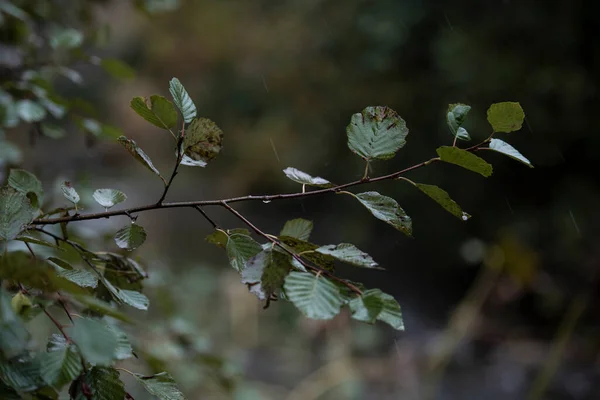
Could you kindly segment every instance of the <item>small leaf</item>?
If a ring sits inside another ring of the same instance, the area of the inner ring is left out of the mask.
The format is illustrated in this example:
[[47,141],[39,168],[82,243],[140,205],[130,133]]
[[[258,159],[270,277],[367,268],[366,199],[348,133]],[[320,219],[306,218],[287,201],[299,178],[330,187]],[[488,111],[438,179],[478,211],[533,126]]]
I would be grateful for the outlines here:
[[[203,167],[218,155],[222,148],[223,131],[212,121],[205,118],[199,118],[193,120],[186,130],[183,142],[183,148],[184,154],[194,162],[202,162],[203,164],[194,165]],[[189,163],[183,165],[190,165]]]
[[379,268],[377,263],[373,260],[371,256],[363,252],[353,245],[345,243],[342,243],[338,245],[328,245],[317,248],[316,251],[322,254],[329,255],[340,261],[348,263],[359,267],[370,268]]
[[11,187],[2,187],[0,190],[0,240],[12,240],[18,236],[34,218],[35,212],[31,205],[30,201],[27,196]]
[[[73,400],[120,400],[125,399],[126,393],[123,382],[120,379],[119,372],[113,368],[99,367],[95,366],[85,374],[83,378],[73,382],[69,391],[72,396]],[[85,387],[81,386],[85,383]]]
[[118,79],[122,79],[126,80],[131,79],[136,75],[134,69],[124,62],[120,60],[116,59],[102,59],[100,63],[101,67],[112,76]]
[[229,261],[231,266],[238,271],[242,271],[245,267],[248,260],[258,254],[262,249],[259,243],[258,243],[248,235],[240,234],[233,234],[228,237],[226,248]]
[[305,185],[314,186],[324,188],[334,187],[334,184],[320,177],[314,177],[304,172],[292,167],[285,168],[283,171],[286,176],[293,181]]
[[78,204],[80,200],[80,197],[76,190],[72,187],[71,183],[67,181],[61,183],[61,190],[66,199],[75,204]]
[[147,121],[156,126],[162,129],[168,130],[176,126],[177,122],[177,113],[173,103],[164,97],[157,95],[152,95],[150,98],[150,107],[148,107],[146,100],[142,97],[134,97],[130,103],[130,107],[139,115]]
[[287,298],[306,316],[313,319],[330,319],[334,317],[339,313],[343,300],[337,286],[322,276],[317,276],[310,273],[292,271],[285,279],[284,287]]
[[295,219],[287,221],[284,226],[280,233],[280,236],[287,236],[295,238],[302,240],[308,240],[312,231],[313,227],[313,222],[305,219],[297,218],[299,219]]
[[505,132],[507,133],[520,130],[525,116],[524,112],[521,106],[518,102],[504,102],[492,104],[487,111],[487,118],[495,133],[496,132]]
[[71,28],[67,28],[65,29],[58,29],[50,38],[50,44],[53,49],[72,49],[81,46],[84,38],[83,33],[78,30]]
[[361,113],[357,113],[352,116],[351,121],[346,130],[348,138],[348,147],[354,152],[368,161],[372,159],[384,160],[393,158],[396,152],[406,144],[406,137],[408,134],[408,129],[404,120],[393,110],[387,107],[378,106],[376,107],[367,107]]
[[141,293],[136,291],[117,288],[113,288],[116,295],[117,299],[121,302],[139,310],[147,310],[149,306],[149,299],[145,295]]
[[151,160],[147,154],[138,146],[134,140],[129,139],[124,136],[120,136],[117,140],[133,157],[151,171],[153,172],[164,180],[157,168],[153,164]]
[[394,199],[382,195],[377,192],[372,191],[370,192],[361,193],[355,196],[371,213],[375,217],[387,223],[408,236],[412,236],[412,223],[411,219],[398,204]]
[[34,245],[39,245],[56,249],[63,250],[62,248],[55,244],[38,238],[26,236],[20,236],[15,239],[26,243],[36,244]]
[[11,299],[0,286],[0,355],[7,359],[17,356],[25,350],[28,342],[29,334],[23,322],[15,312],[12,306]]
[[127,196],[122,192],[118,190],[114,189],[98,189],[93,193],[93,197],[99,204],[107,209],[126,200]]
[[450,130],[452,134],[456,136],[458,139],[467,141],[471,139],[467,131],[462,126],[471,107],[465,104],[459,103],[454,104],[450,104],[448,108],[447,117],[447,123]]
[[40,368],[40,374],[44,381],[49,385],[59,388],[70,382],[79,375],[82,369],[81,358],[73,346],[66,346],[66,347],[45,353],[41,353]]
[[170,89],[169,89],[172,96],[175,104],[179,109],[184,119],[185,123],[189,123],[195,118],[197,114],[197,110],[195,105],[182,84],[177,78],[172,78],[169,84]]
[[417,183],[416,187],[439,204],[446,210],[460,219],[464,221],[468,220],[471,216],[469,214],[464,212],[461,208],[455,201],[451,199],[448,193],[444,190],[438,187],[433,185],[421,184]]
[[213,233],[210,234],[204,239],[208,242],[224,249],[226,248],[229,236],[228,236],[227,232],[224,231],[220,229],[216,229]]
[[87,287],[96,288],[98,283],[98,279],[96,275],[84,270],[72,269],[74,270],[62,270],[58,271],[58,276],[62,277],[72,282],[81,287]]
[[442,161],[454,164],[480,174],[485,177],[489,177],[493,171],[493,166],[486,162],[486,161],[470,152],[457,147],[447,146],[443,146],[436,149],[437,153]]
[[290,260],[290,256],[277,251],[267,250],[259,253],[255,256],[248,260],[246,268],[241,271],[242,283],[248,284],[251,292],[257,296],[260,300],[266,300],[279,291],[283,284],[285,278],[291,269]]
[[373,323],[378,320],[386,323],[398,330],[404,330],[404,326],[400,307],[394,298],[378,289],[371,289],[363,292],[362,296],[353,298],[348,304],[352,312],[352,318],[361,321],[369,323]]
[[110,304],[103,301],[93,296],[83,295],[74,295],[74,299],[89,309],[102,315],[107,315],[125,322],[129,322],[130,318],[126,315],[110,305]]
[[493,150],[500,153],[504,154],[512,158],[525,164],[531,168],[534,168],[530,161],[511,145],[501,140],[497,139],[491,139],[489,145],[489,149]]
[[[288,250],[295,254],[299,255],[308,262],[313,264],[324,270],[332,272],[334,271],[334,259],[332,256],[320,253],[315,251],[321,246],[303,240],[288,236],[279,236],[278,241]],[[303,270],[304,266],[298,267],[299,262],[291,262],[295,267]],[[278,246],[273,248],[277,251],[281,251]],[[295,258],[294,261],[298,261]]]
[[65,137],[66,135],[66,130],[63,128],[56,125],[43,123],[42,122],[41,129],[43,135],[52,139],[61,139]]
[[11,169],[9,174],[8,183],[13,188],[26,195],[32,192],[35,196],[32,201],[32,205],[37,208],[41,206],[44,197],[44,193],[42,185],[38,178],[34,174],[22,169]]
[[31,308],[33,305],[31,298],[22,292],[18,292],[11,298],[11,305],[14,311],[18,315],[22,315],[26,309]]
[[177,387],[175,380],[166,372],[162,372],[151,376],[144,376],[140,374],[134,374],[136,379],[146,390],[150,394],[157,397],[160,400],[184,400],[186,399],[182,392]]
[[131,251],[142,245],[145,241],[147,236],[145,231],[143,227],[135,223],[131,223],[120,229],[115,235],[115,240],[116,244],[120,247]]
[[118,346],[118,341],[114,332],[109,329],[103,324],[97,320],[86,318],[80,318],[75,320],[74,326],[70,330],[70,335],[84,359],[94,365],[110,366],[112,362]]

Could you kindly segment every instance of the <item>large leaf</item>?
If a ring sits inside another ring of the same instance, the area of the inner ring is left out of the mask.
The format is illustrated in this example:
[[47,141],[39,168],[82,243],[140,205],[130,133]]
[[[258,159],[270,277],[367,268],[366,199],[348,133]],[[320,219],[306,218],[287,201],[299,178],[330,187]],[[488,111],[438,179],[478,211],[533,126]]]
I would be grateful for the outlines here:
[[492,104],[487,111],[487,118],[495,133],[496,132],[505,132],[507,133],[520,130],[525,116],[524,112],[521,106],[518,102],[503,102],[501,103]]
[[[126,394],[123,382],[120,379],[119,372],[113,368],[100,367],[94,366],[83,378],[83,382],[80,380],[75,381],[68,392],[72,394],[75,393],[74,400],[121,400],[125,399]],[[82,387],[85,382],[86,388]]]
[[33,206],[39,208],[43,202],[44,192],[41,183],[37,177],[28,171],[21,169],[11,169],[9,174],[8,183],[13,188],[26,195],[33,193],[35,197],[29,197]]
[[317,276],[310,273],[293,271],[286,277],[284,287],[286,296],[306,317],[314,319],[330,319],[334,317],[339,313],[343,300],[341,295],[337,286],[323,276]]
[[134,158],[151,171],[160,177],[164,180],[159,171],[153,164],[151,160],[147,154],[138,146],[134,140],[129,139],[124,136],[120,136],[117,140]]
[[471,139],[467,131],[462,126],[471,107],[465,104],[459,103],[449,105],[447,113],[447,124],[452,134],[458,138],[458,139],[467,141]]
[[283,171],[286,176],[293,181],[305,185],[320,187],[325,188],[336,186],[334,184],[320,177],[314,177],[304,172],[292,167],[285,168]]
[[[288,250],[295,254],[299,255],[308,262],[313,264],[324,270],[332,272],[334,271],[334,258],[329,255],[320,253],[316,251],[320,246],[294,237],[286,236],[279,236],[278,239],[280,244],[281,244]],[[291,262],[295,267],[301,270],[306,268],[295,259]],[[274,247],[276,251],[280,251],[278,247]]]
[[248,284],[251,292],[256,295],[259,299],[264,300],[270,297],[279,291],[283,285],[285,278],[291,269],[290,256],[276,251],[266,250],[259,253],[248,261],[245,269],[241,271],[242,283]]
[[0,286],[0,355],[7,359],[18,355],[26,349],[29,334],[22,321],[15,312],[11,304],[11,299],[4,291]]
[[354,298],[348,303],[352,313],[353,318],[364,322],[373,323],[377,320],[384,322],[396,329],[400,330],[404,330],[404,326],[400,307],[394,298],[387,294],[382,292],[378,289],[371,289],[363,292],[362,296]]
[[150,98],[150,106],[148,106],[146,99],[138,96],[133,98],[130,103],[130,107],[139,115],[147,121],[156,126],[162,129],[168,130],[176,126],[177,122],[177,112],[172,102],[164,97],[157,95],[152,95]]
[[80,197],[76,190],[72,187],[71,183],[67,181],[64,181],[61,185],[61,190],[65,198],[71,202],[75,204],[78,204],[80,200]]
[[93,197],[99,204],[107,209],[126,200],[127,196],[122,192],[118,190],[114,189],[98,189],[93,193]]
[[107,325],[108,328],[114,332],[117,338],[118,342],[117,349],[115,355],[115,359],[120,360],[124,360],[133,357],[133,352],[131,344],[126,333],[121,330],[117,327],[113,325]]
[[511,145],[501,140],[497,139],[491,139],[489,145],[489,149],[490,149],[508,156],[532,168],[534,168],[530,161]]
[[109,366],[114,359],[118,346],[118,340],[114,332],[99,321],[87,318],[81,318],[75,320],[74,326],[70,330],[70,335],[84,359],[94,365],[105,366]]
[[297,218],[299,219],[295,219],[287,221],[284,226],[280,233],[280,236],[287,236],[295,238],[302,240],[308,240],[312,231],[313,227],[313,222],[305,219]]
[[405,145],[408,132],[405,121],[393,110],[387,107],[379,106],[375,107],[367,107],[361,113],[357,113],[352,116],[351,121],[346,130],[348,138],[348,147],[355,153],[367,160],[377,159],[384,160],[392,158],[398,150]]
[[174,379],[166,372],[162,372],[157,374],[149,376],[144,376],[140,374],[133,374],[137,380],[151,395],[155,396],[160,400],[184,400],[186,399],[182,392],[178,388]]
[[377,192],[372,191],[361,193],[355,196],[359,201],[364,206],[370,211],[373,216],[389,224],[398,230],[409,236],[412,236],[412,223],[411,219],[398,204],[394,199],[382,195]]
[[203,167],[218,155],[222,148],[223,132],[214,122],[206,118],[199,118],[193,120],[186,130],[183,142],[183,149],[185,156],[198,164],[187,162],[182,164],[190,166],[199,166]]
[[457,165],[480,174],[485,177],[489,177],[493,171],[493,167],[483,159],[470,152],[457,147],[447,146],[442,146],[436,150],[439,157],[443,161]]
[[416,187],[439,204],[446,210],[460,219],[464,221],[468,220],[470,217],[470,215],[462,210],[460,206],[453,200],[450,197],[448,193],[444,190],[434,185],[421,184],[417,183]]
[[169,84],[169,89],[172,96],[175,104],[179,109],[184,119],[185,123],[189,123],[195,118],[197,114],[197,110],[195,105],[191,98],[188,94],[184,87],[181,83],[177,78],[172,78]]
[[39,373],[39,362],[35,359],[27,357],[20,357],[17,359],[13,359],[9,361],[4,361],[0,363],[0,382],[4,381],[4,382],[18,391],[25,392],[30,392],[44,385],[43,381]]
[[129,250],[133,250],[142,245],[145,241],[147,236],[145,231],[143,227],[135,223],[130,223],[124,227],[119,230],[115,235],[115,243],[121,248]]
[[363,252],[353,245],[345,243],[342,243],[337,245],[328,245],[320,247],[315,250],[319,253],[329,255],[340,261],[348,263],[359,267],[370,268],[378,268],[378,264],[373,260],[371,256]]
[[58,276],[62,277],[72,282],[81,287],[85,287],[96,288],[98,283],[98,277],[90,272],[83,270],[76,269],[70,270],[63,269],[58,272]]
[[42,353],[40,361],[40,374],[44,381],[49,385],[59,388],[72,380],[79,375],[82,369],[81,358],[73,346],[68,346],[50,352]]
[[0,240],[11,240],[17,237],[33,219],[35,215],[35,211],[26,195],[11,187],[2,187],[0,190]]
[[243,271],[248,260],[259,253],[262,249],[259,243],[255,242],[250,236],[242,234],[233,234],[228,237],[226,248],[227,253],[231,266],[238,271]]
[[143,294],[139,292],[132,290],[119,288],[114,286],[111,282],[105,279],[102,282],[105,287],[106,287],[113,297],[118,303],[125,304],[140,310],[147,310],[149,305],[149,299]]

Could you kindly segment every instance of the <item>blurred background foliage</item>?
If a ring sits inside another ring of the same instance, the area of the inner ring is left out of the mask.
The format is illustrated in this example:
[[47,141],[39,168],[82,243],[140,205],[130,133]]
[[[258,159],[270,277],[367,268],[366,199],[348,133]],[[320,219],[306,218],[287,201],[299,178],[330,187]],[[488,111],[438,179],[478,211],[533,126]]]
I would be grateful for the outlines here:
[[[243,204],[243,213],[267,232],[277,233],[287,218],[303,217],[315,221],[315,243],[351,242],[370,253],[387,271],[365,274],[350,268],[343,273],[394,295],[403,307],[406,331],[398,333],[385,326],[362,326],[343,315],[328,323],[306,320],[292,307],[278,302],[265,311],[229,268],[222,252],[203,241],[212,228],[189,210],[160,211],[139,216],[150,237],[136,255],[146,262],[150,277],[146,292],[152,298],[150,313],[135,315],[140,324],[132,328],[150,372],[168,368],[190,398],[281,399],[500,399],[511,398],[588,399],[600,398],[598,359],[600,328],[598,310],[599,181],[594,169],[599,140],[593,117],[598,110],[599,48],[596,29],[600,3],[590,0],[576,2],[385,0],[296,0],[148,1],[41,1],[1,2],[0,103],[6,104],[6,96],[31,96],[54,121],[43,127],[27,108],[21,123],[4,124],[0,147],[1,178],[10,165],[21,165],[43,179],[48,196],[60,196],[57,181],[70,180],[82,193],[108,184],[127,193],[129,207],[160,195],[162,184],[113,141],[120,130],[138,142],[161,170],[170,171],[173,156],[169,136],[139,119],[127,105],[134,95],[167,94],[167,81],[177,75],[193,98],[201,115],[212,119],[225,131],[225,150],[207,169],[183,169],[169,195],[170,200],[203,199],[298,190],[280,171],[289,165],[338,183],[361,178],[362,163],[347,150],[344,130],[352,114],[369,105],[386,105],[399,112],[409,126],[408,144],[390,163],[373,164],[372,176],[394,171],[433,157],[435,148],[452,142],[444,117],[448,103],[463,102],[473,107],[466,124],[476,143],[490,135],[484,112],[491,102],[519,101],[527,114],[524,130],[510,134],[509,141],[537,166],[531,170],[507,158],[485,154],[495,167],[490,179],[447,165],[436,165],[410,173],[411,180],[442,186],[474,218],[463,224],[402,181],[381,183],[413,219],[415,239],[407,238],[358,209],[355,202],[332,195],[281,202]],[[27,34],[10,8],[13,2],[29,12],[38,35],[54,37],[57,44],[28,59],[16,44]],[[123,221],[117,219],[76,223],[77,234],[102,248],[115,246],[110,237]],[[23,84],[23,73],[40,63],[49,67],[55,87],[46,94]],[[86,39],[80,54],[70,52],[68,69],[64,69],[63,50],[78,34],[61,38],[58,27],[77,29]],[[215,209],[215,215],[228,229],[239,226],[231,217]],[[43,339],[47,322],[33,319]],[[100,208],[89,203],[86,212]]]

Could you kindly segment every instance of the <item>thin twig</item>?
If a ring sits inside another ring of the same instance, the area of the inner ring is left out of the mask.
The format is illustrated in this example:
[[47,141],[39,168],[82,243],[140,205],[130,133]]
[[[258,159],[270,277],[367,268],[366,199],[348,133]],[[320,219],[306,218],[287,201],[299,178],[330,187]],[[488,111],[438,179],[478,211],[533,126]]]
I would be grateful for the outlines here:
[[195,206],[192,208],[194,208],[199,211],[208,222],[212,225],[215,230],[216,228],[217,230],[218,226],[207,214],[200,206]]
[[[46,315],[52,322],[60,332],[67,341],[68,342],[72,342],[72,340],[69,335],[68,335],[64,329],[64,326],[57,320],[52,316],[46,308],[40,305],[40,307],[42,310]],[[21,291],[25,294],[29,295],[29,293],[25,287],[19,282],[18,285]]]
[[362,291],[351,283],[343,279],[339,278],[333,274],[316,266],[314,266],[308,263],[297,254],[287,248],[273,236],[265,233],[257,227],[241,214],[230,206],[224,201],[220,204],[242,221],[259,235],[265,238],[289,254],[306,268],[328,277],[344,285],[357,294],[361,296]]
[[185,119],[182,124],[182,129],[180,137],[176,141],[177,152],[176,163],[174,167],[171,175],[168,182],[166,184],[162,194],[156,205],[161,205],[165,198],[170,188],[175,177],[178,173],[178,169],[181,163],[184,154],[181,150],[181,146],[185,135]]

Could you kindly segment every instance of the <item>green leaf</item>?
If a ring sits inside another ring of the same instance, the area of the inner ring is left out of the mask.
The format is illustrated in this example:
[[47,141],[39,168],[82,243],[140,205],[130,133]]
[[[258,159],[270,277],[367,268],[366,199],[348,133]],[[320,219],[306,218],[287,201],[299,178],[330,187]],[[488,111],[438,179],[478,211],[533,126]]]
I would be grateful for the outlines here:
[[87,318],[80,318],[75,320],[74,325],[70,330],[70,335],[84,359],[94,365],[109,366],[115,358],[115,354],[118,347],[118,341],[115,333],[100,322],[96,320]]
[[134,140],[129,139],[124,136],[120,136],[117,140],[133,157],[151,171],[153,172],[164,180],[157,168],[153,164],[151,160],[147,154],[138,146]]
[[63,128],[53,124],[42,123],[41,128],[41,130],[44,135],[44,136],[48,137],[52,139],[61,139],[65,137],[66,135],[66,130]]
[[130,306],[139,310],[147,310],[149,306],[149,299],[143,294],[137,291],[115,288],[116,290],[117,296],[120,301]]
[[308,240],[312,231],[313,227],[313,222],[305,219],[297,218],[299,219],[295,219],[287,221],[284,226],[280,233],[280,236],[287,236],[295,238],[302,240]]
[[451,133],[459,139],[467,141],[471,139],[467,131],[461,126],[464,122],[469,111],[470,111],[471,107],[465,104],[459,103],[449,104],[447,115],[447,123]]
[[248,235],[240,234],[233,234],[228,237],[226,249],[229,260],[231,266],[238,271],[242,271],[245,267],[248,260],[259,253],[262,249],[259,243],[258,243]]
[[182,84],[177,78],[172,78],[169,84],[169,89],[172,96],[175,104],[179,109],[184,119],[185,123],[189,123],[195,118],[197,114],[197,110],[195,105]]
[[352,151],[368,161],[373,159],[384,160],[393,158],[396,152],[406,144],[406,137],[409,131],[404,120],[393,110],[387,107],[378,106],[376,107],[367,107],[361,113],[357,113],[352,116],[351,121],[346,130],[348,138],[348,146]]
[[470,152],[457,147],[447,146],[442,146],[436,150],[439,157],[443,161],[457,165],[480,174],[485,177],[489,177],[493,171],[493,166],[486,162],[486,161]]
[[285,168],[283,171],[286,176],[293,181],[305,185],[314,186],[324,188],[334,187],[334,184],[320,177],[314,177],[304,172],[292,167]]
[[74,299],[91,310],[100,314],[109,316],[120,320],[125,322],[129,322],[130,318],[126,315],[110,305],[110,304],[103,301],[93,296],[85,295],[73,295]]
[[124,360],[133,357],[133,350],[130,342],[126,334],[121,330],[117,327],[113,325],[107,325],[108,328],[114,332],[118,340],[118,346],[115,355],[115,359],[120,360]]
[[38,103],[31,100],[26,99],[18,101],[15,105],[18,116],[24,121],[28,123],[38,122],[42,120],[46,117],[46,109]]
[[50,38],[50,44],[53,49],[72,49],[78,47],[83,43],[84,37],[82,32],[78,30],[71,28],[66,28],[64,29],[58,29],[54,32]]
[[36,359],[26,358],[20,358],[17,360],[14,359],[10,361],[0,363],[0,382],[4,381],[4,382],[18,391],[29,392],[43,386],[43,382],[39,374],[39,364]]
[[404,330],[404,326],[400,307],[394,298],[378,289],[371,289],[363,292],[362,296],[353,298],[349,303],[352,314],[352,318],[361,321],[369,323],[373,323],[378,320],[386,323],[398,330]]
[[19,291],[12,297],[11,302],[12,307],[14,312],[18,315],[22,315],[25,311],[33,306],[33,304],[30,297],[23,293]]
[[80,374],[82,369],[81,358],[73,346],[68,346],[60,349],[41,354],[40,363],[40,374],[44,381],[49,385],[59,388],[68,383]]
[[80,197],[76,190],[74,189],[69,181],[64,181],[61,185],[60,187],[63,194],[66,199],[71,202],[75,204],[78,204],[80,200]]
[[38,238],[26,236],[20,236],[15,239],[23,242],[32,244],[39,245],[56,249],[64,250],[55,244]]
[[[295,254],[299,255],[307,261],[319,267],[324,270],[332,272],[334,271],[334,259],[332,256],[320,253],[316,251],[320,246],[303,240],[288,236],[279,236],[278,239],[279,243]],[[292,265],[298,269],[303,270],[306,268],[294,258]],[[277,251],[282,251],[277,247],[273,247]]]
[[145,231],[143,227],[139,225],[134,223],[130,223],[124,227],[119,230],[115,235],[115,240],[116,244],[120,247],[131,251],[142,245],[145,241],[147,236]]
[[489,149],[490,149],[508,156],[518,161],[523,163],[531,168],[534,168],[530,161],[511,145],[501,140],[497,139],[491,139],[489,145]]
[[310,273],[292,271],[285,279],[284,287],[287,298],[306,316],[313,319],[330,319],[334,317],[339,313],[343,300],[337,286],[322,276],[317,276]]
[[2,187],[0,190],[0,240],[11,240],[17,237],[33,219],[35,215],[35,211],[26,195],[18,191],[11,187]]
[[[76,393],[72,400],[121,400],[125,399],[126,394],[123,382],[120,379],[119,372],[113,368],[97,367],[93,367],[83,378],[83,382],[80,380],[74,381],[68,393]],[[82,383],[86,384],[87,388],[82,388]],[[91,392],[89,396],[85,393]]]
[[46,261],[50,262],[63,269],[71,270],[73,269],[72,265],[68,262],[62,259],[55,257],[48,257]]
[[11,187],[26,195],[33,193],[36,197],[31,198],[33,207],[39,208],[43,202],[44,194],[42,185],[38,178],[33,174],[23,169],[11,169],[9,174],[8,183]]
[[372,191],[361,193],[355,196],[363,206],[367,208],[373,216],[387,223],[408,236],[412,236],[412,223],[411,219],[398,204],[394,199],[382,195],[377,192]]
[[229,238],[228,233],[220,229],[216,229],[213,233],[210,234],[204,239],[208,242],[224,249],[226,248]]
[[108,73],[115,78],[120,79],[126,80],[131,79],[135,76],[135,70],[123,61],[116,59],[102,59],[100,63],[101,67]]
[[11,299],[0,286],[0,355],[7,359],[17,356],[25,350],[27,345],[29,335],[22,321],[17,315],[14,310],[11,303]]
[[127,196],[122,192],[118,190],[114,189],[98,189],[93,193],[93,197],[99,204],[107,209],[126,200]]
[[98,283],[98,277],[90,272],[83,270],[74,269],[70,270],[65,269],[58,271],[58,276],[62,277],[72,282],[81,287],[87,287],[96,288]]
[[345,243],[343,243],[336,245],[328,245],[317,248],[316,251],[322,254],[329,255],[340,261],[345,262],[360,267],[381,269],[371,256],[363,252],[353,245]]
[[518,102],[504,102],[492,104],[487,111],[487,119],[495,132],[505,132],[507,133],[520,130],[525,117],[524,111]]
[[183,142],[183,150],[188,159],[182,161],[182,165],[193,166],[199,166],[203,167],[218,155],[222,148],[223,132],[213,121],[205,118],[199,118],[193,120],[186,130]]
[[279,291],[283,285],[285,278],[291,270],[290,256],[277,251],[265,250],[248,260],[246,268],[241,271],[242,283],[249,285],[250,291],[254,294],[261,300],[266,300]]
[[134,97],[130,103],[130,107],[139,115],[147,121],[156,126],[162,129],[168,130],[176,126],[177,122],[177,112],[172,102],[164,97],[157,95],[152,95],[150,98],[150,107],[148,107],[145,97]]
[[160,400],[184,400],[186,399],[182,392],[177,387],[175,380],[166,372],[162,372],[157,374],[149,376],[144,376],[140,374],[133,374],[137,380],[150,394],[155,396]]
[[464,221],[468,220],[471,216],[467,213],[463,211],[459,205],[453,200],[450,197],[448,193],[444,190],[438,187],[433,185],[421,184],[417,183],[416,187],[439,204],[446,210],[460,219]]

